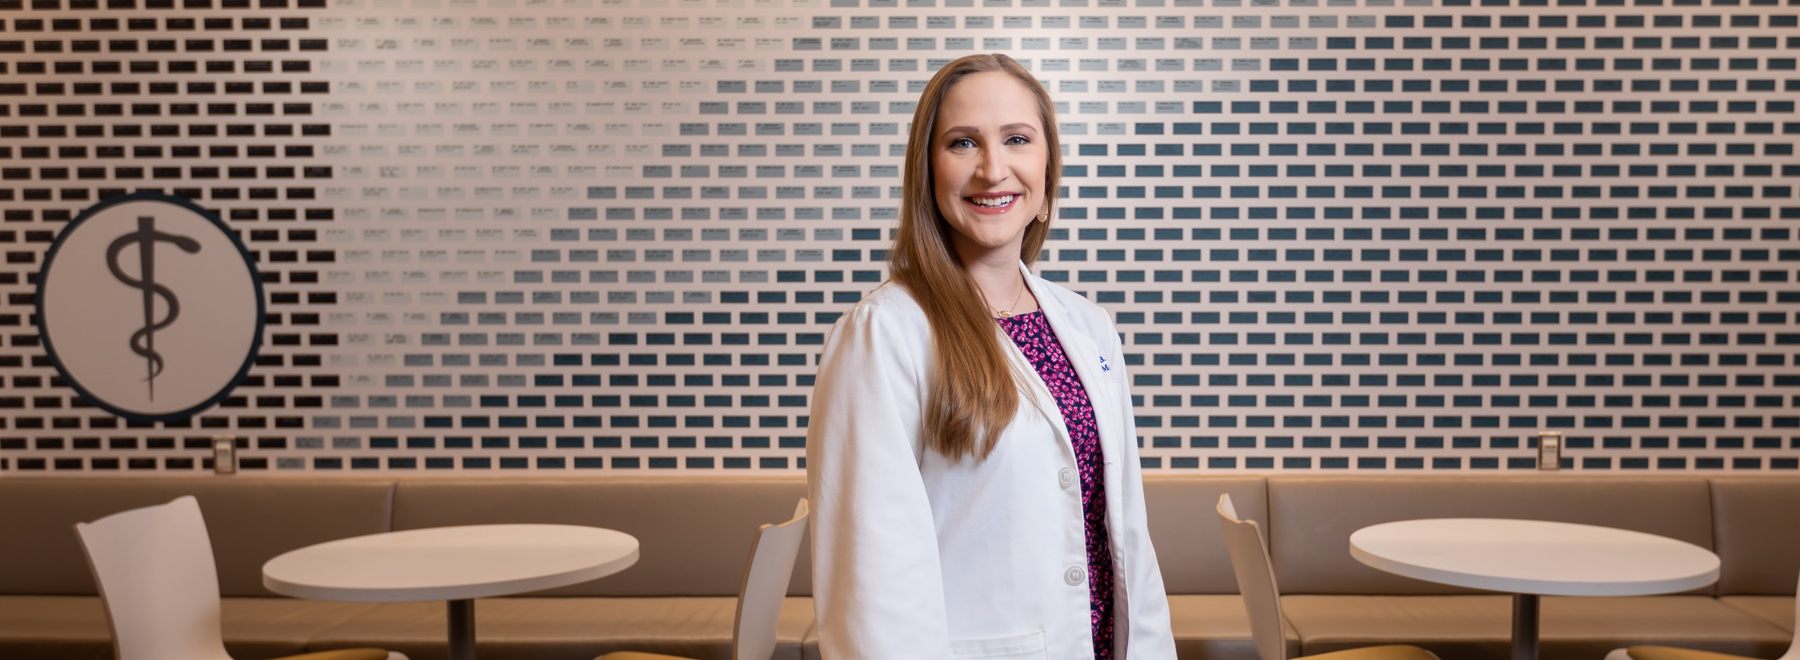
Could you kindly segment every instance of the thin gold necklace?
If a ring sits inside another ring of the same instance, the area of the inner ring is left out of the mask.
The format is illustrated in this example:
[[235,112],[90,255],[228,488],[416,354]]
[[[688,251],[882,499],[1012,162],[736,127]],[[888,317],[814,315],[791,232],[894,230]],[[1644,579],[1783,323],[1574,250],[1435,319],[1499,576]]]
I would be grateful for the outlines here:
[[1027,287],[1021,280],[1021,285],[1015,299],[1007,308],[1003,309],[990,308],[995,316],[1002,319],[1010,318],[1014,315],[1011,310],[1017,307]]

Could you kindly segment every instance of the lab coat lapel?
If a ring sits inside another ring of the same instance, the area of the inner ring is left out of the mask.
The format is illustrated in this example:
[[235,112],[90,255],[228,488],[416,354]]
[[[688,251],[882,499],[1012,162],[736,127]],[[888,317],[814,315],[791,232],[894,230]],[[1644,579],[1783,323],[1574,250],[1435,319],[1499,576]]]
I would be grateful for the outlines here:
[[[1021,264],[1025,278],[1084,388],[1096,416],[1095,421],[1104,459],[1109,463],[1120,454],[1116,448],[1116,437],[1109,437],[1108,429],[1117,410],[1112,410],[1111,399],[1098,396],[1105,389],[1097,366],[1100,356],[1097,343],[1081,330],[1073,317],[1074,313],[1055,299],[1040,280]],[[1037,387],[1044,387],[1039,379]],[[1049,398],[1053,406],[1055,398]],[[1067,438],[1066,425],[1063,432]]]

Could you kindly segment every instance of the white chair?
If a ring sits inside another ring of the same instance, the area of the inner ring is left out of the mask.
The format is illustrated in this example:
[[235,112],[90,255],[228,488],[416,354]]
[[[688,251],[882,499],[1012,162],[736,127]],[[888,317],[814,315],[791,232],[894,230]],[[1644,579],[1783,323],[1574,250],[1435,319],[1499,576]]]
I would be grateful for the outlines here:
[[[1221,494],[1216,507],[1238,585],[1249,616],[1253,642],[1261,660],[1288,660],[1285,638],[1286,622],[1280,606],[1279,594],[1268,551],[1256,522],[1239,519],[1228,494]],[[1407,645],[1387,645],[1345,650],[1305,656],[1306,660],[1438,660],[1437,655],[1419,647]]]
[[[806,528],[809,511],[808,501],[802,497],[798,502],[792,518],[782,524],[761,524],[751,547],[735,615],[732,658],[736,660],[770,660],[776,648],[778,619]],[[631,651],[603,654],[598,660],[687,660],[676,656]]]
[[[232,660],[225,650],[220,625],[221,604],[216,569],[210,541],[197,501],[190,495],[163,504],[117,513],[89,523],[75,525],[97,585],[111,629],[118,660]],[[377,649],[347,649],[291,656],[281,660],[406,660],[406,656]]]
[[[1606,656],[1606,660],[1753,660],[1749,657],[1674,647],[1647,645],[1615,649]],[[1795,628],[1796,636],[1789,648],[1778,660],[1800,660],[1800,580],[1797,580],[1796,595],[1797,600],[1796,607]]]

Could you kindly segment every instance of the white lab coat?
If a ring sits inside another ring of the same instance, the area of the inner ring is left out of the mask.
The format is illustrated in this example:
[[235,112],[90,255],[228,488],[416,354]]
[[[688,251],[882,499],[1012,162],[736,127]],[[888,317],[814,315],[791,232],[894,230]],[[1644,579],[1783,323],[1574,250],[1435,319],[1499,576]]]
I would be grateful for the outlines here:
[[[1015,416],[988,459],[952,461],[922,443],[920,428],[932,355],[928,320],[904,286],[888,282],[842,316],[826,342],[814,391],[807,440],[809,487],[813,510],[814,591],[817,629],[824,660],[975,658],[1091,659],[1093,655],[1081,495],[1072,443],[1055,401],[1028,361],[996,325],[1009,359],[1030,380]],[[1115,658],[1137,660],[1175,659],[1164,585],[1148,533],[1131,402],[1119,336],[1104,310],[1069,291],[1021,269],[1093,403],[1102,451],[1115,577]]]

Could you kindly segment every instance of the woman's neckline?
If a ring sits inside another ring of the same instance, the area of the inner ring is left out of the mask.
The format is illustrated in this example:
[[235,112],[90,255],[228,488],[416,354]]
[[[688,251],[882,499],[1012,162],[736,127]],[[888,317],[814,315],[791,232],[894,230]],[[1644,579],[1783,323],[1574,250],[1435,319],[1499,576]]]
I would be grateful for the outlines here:
[[1015,321],[1027,318],[1036,315],[1042,315],[1042,309],[1038,308],[1030,311],[1012,315],[1008,317],[994,317],[994,320],[1001,322]]

